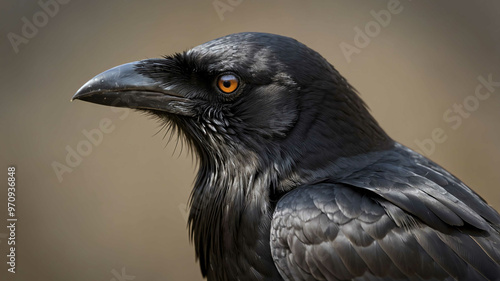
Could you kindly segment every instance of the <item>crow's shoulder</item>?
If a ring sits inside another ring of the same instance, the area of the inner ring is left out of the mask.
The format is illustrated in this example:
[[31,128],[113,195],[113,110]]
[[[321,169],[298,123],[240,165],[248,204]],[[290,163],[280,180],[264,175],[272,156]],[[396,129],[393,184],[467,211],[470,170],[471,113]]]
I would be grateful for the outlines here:
[[428,159],[396,143],[392,150],[372,155],[370,160],[356,160],[365,163],[346,172],[332,180],[296,188],[281,198],[274,212],[271,229],[271,249],[276,266],[286,280],[433,280],[454,280],[496,280],[500,274],[500,237],[498,230],[500,216],[475,193],[455,177]]

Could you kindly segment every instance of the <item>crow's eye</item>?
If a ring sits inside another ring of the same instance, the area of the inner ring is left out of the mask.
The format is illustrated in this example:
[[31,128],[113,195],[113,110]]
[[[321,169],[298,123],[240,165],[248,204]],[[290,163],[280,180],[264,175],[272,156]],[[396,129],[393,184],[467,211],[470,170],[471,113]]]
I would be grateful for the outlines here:
[[220,90],[225,93],[230,94],[228,93],[233,93],[238,87],[240,82],[239,81],[238,77],[233,74],[226,74],[219,76],[217,79],[217,85]]

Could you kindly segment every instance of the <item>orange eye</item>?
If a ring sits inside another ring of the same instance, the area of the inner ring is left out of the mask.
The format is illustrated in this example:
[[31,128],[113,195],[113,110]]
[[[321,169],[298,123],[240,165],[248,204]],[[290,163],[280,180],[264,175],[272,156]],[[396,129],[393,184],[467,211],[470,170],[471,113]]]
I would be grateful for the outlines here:
[[235,75],[231,74],[226,74],[218,77],[217,85],[219,89],[223,92],[228,94],[233,92],[238,88],[239,84],[239,80]]

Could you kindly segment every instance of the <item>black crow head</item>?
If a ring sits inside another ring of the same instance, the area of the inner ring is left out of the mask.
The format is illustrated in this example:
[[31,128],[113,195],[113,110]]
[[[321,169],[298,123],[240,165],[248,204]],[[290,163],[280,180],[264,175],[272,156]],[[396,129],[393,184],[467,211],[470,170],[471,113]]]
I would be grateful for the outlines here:
[[[294,39],[277,35],[261,33],[238,33],[216,39],[184,52],[158,59],[148,59],[119,66],[99,74],[80,88],[73,98],[105,105],[132,108],[147,111],[176,126],[198,153],[202,163],[219,162],[257,161],[258,166],[269,166],[278,160],[290,166],[301,164],[307,170],[319,165],[318,155],[325,159],[326,164],[338,158],[362,153],[386,145],[388,138],[368,112],[364,104],[350,85],[327,61],[316,52]],[[308,163],[310,157],[314,162]]]
[[[324,175],[321,171],[344,166],[351,156],[389,147],[393,143],[368,112],[363,102],[343,77],[319,54],[293,39],[277,35],[261,33],[237,33],[211,41],[184,52],[158,59],[148,59],[119,66],[98,75],[84,85],[73,98],[105,105],[132,108],[150,113],[178,129],[199,155],[200,165],[190,204],[189,226],[203,273],[217,280],[227,280],[223,260],[236,254],[240,248],[230,246],[234,243],[241,246],[255,238],[255,230],[263,226],[259,220],[262,215],[268,216],[278,198],[296,186],[321,179]],[[256,260],[271,253],[264,245],[260,252],[254,253]]]

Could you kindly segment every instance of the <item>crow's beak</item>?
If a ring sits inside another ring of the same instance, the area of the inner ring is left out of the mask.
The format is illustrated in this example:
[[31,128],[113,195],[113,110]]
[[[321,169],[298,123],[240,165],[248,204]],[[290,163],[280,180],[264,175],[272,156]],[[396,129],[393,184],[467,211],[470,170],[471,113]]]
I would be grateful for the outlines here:
[[162,87],[161,82],[157,81],[138,72],[138,65],[144,62],[134,62],[118,66],[108,70],[96,76],[82,86],[72,98],[98,104],[119,107],[124,107],[136,109],[148,109],[183,115],[191,115],[189,111],[186,107],[188,100],[184,97],[174,92],[166,90]]

